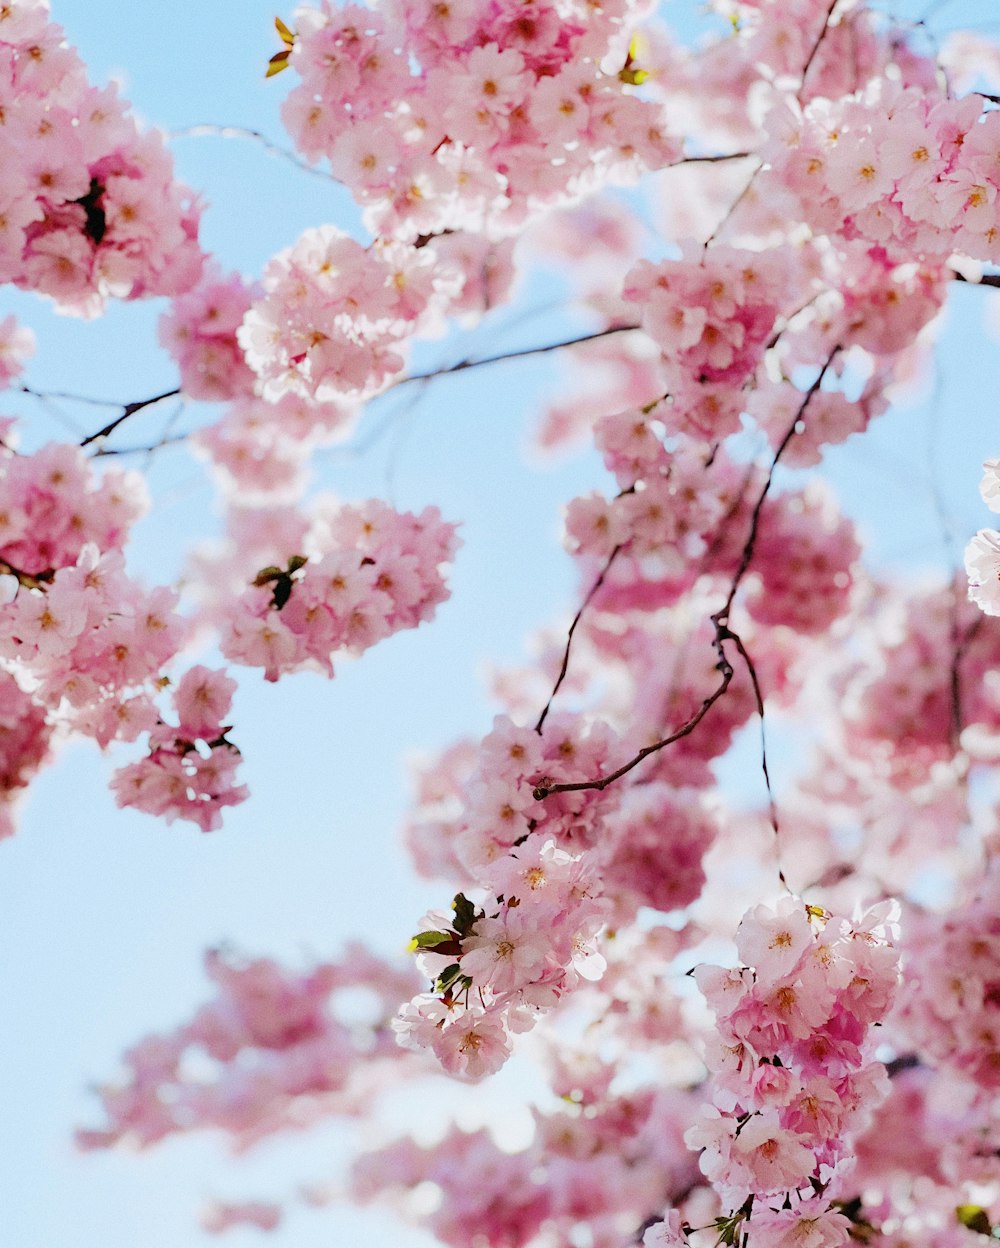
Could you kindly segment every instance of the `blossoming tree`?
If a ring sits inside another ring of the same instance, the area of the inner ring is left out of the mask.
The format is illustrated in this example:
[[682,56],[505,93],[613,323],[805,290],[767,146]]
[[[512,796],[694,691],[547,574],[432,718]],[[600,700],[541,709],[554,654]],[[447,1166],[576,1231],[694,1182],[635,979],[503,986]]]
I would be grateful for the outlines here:
[[[690,47],[640,0],[394,0],[368,8],[322,0],[279,18],[270,70],[294,153],[347,188],[363,213],[357,234],[319,220],[250,277],[226,272],[199,242],[199,199],[177,181],[162,136],[139,125],[114,89],[96,86],[44,0],[0,3],[1,276],[73,316],[98,317],[110,302],[166,297],[158,338],[175,363],[176,386],[114,409],[72,442],[48,442],[13,417],[0,425],[0,833],[14,835],[18,800],[65,740],[86,737],[112,756],[116,804],[213,833],[249,795],[233,698],[239,683],[325,676],[404,630],[425,630],[448,594],[462,518],[373,498],[316,496],[308,473],[388,394],[501,362],[541,354],[572,359],[576,388],[546,409],[537,438],[550,449],[592,443],[604,466],[604,486],[565,500],[564,541],[580,585],[571,624],[548,633],[534,668],[497,676],[495,720],[421,763],[405,838],[417,872],[438,882],[440,903],[424,915],[375,912],[411,950],[394,962],[359,942],[305,966],[215,947],[204,956],[212,995],[182,1024],[133,1043],[77,1140],[91,1151],[216,1129],[239,1148],[334,1117],[363,1121],[374,1136],[394,1089],[457,1080],[469,1097],[513,1057],[542,1079],[530,1135],[517,1148],[453,1125],[431,1142],[388,1131],[359,1151],[337,1194],[391,1205],[454,1248],[606,1248],[974,1245],[1000,1228],[1000,910],[995,770],[1000,708],[1000,534],[970,535],[966,574],[905,582],[865,562],[862,536],[821,476],[828,448],[867,435],[934,350],[940,315],[959,283],[1000,286],[999,51],[968,32],[945,40],[854,0],[717,0],[711,37]],[[125,559],[148,492],[127,458],[148,462],[181,440],[211,475],[225,510],[225,537],[191,554],[177,583],[150,587]],[[518,276],[555,261],[588,329],[435,368],[414,365],[421,344],[516,308]],[[31,401],[56,398],[23,369],[33,338],[10,317],[0,327],[0,380]],[[283,1207],[254,1198],[209,1204],[203,1226],[277,1228]],[[187,421],[148,443],[123,442],[141,414],[181,397]],[[762,799],[718,779],[732,757],[752,757]],[[743,914],[728,905],[734,865],[756,894]],[[988,461],[982,497],[1000,511],[1000,460]],[[789,743],[779,786],[768,732]],[[664,228],[652,239],[639,225],[652,203]]]

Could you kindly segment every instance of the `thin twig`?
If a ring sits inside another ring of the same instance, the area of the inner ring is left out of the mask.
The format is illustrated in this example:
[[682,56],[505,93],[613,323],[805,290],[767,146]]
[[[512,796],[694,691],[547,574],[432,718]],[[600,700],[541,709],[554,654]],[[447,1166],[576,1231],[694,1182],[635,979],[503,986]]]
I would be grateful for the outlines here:
[[957,585],[953,592],[953,604],[952,635],[953,649],[950,670],[950,701],[952,738],[954,747],[958,749],[964,721],[961,682],[961,664],[970,646],[980,630],[982,624],[986,617],[980,614],[966,630],[964,636],[958,637],[958,609],[961,601]]
[[490,365],[496,363],[550,353],[565,348],[603,339],[614,335],[639,330],[641,326],[633,324],[610,327],[579,336],[524,349],[518,349],[489,356],[464,359],[454,364],[423,373],[409,374],[392,383],[382,394],[409,384],[426,382],[440,376],[449,375]]
[[604,583],[607,574],[618,555],[623,548],[624,543],[618,543],[611,552],[604,566],[582,602],[569,628],[560,669],[553,688],[535,726],[535,732],[541,736],[546,717],[559,690],[567,674],[570,652],[575,631],[586,608]]
[[815,380],[806,392],[788,428],[775,452],[763,487],[752,512],[750,530],[724,606],[717,614],[718,618],[727,622],[733,601],[740,584],[750,566],[756,542],[761,512],[773,481],[774,472],[785,450],[797,432],[797,428],[812,398],[819,389],[830,365],[841,348],[839,344],[832,349]]
[[996,288],[1000,288],[1000,274],[984,274],[976,280],[967,279],[962,273],[955,271],[951,274],[953,280],[969,284]]
[[88,405],[109,408],[121,408],[122,404],[114,400],[108,400],[62,391],[40,391],[26,385],[18,385],[17,391],[41,401],[55,399],[72,401]]
[[694,163],[721,163],[749,158],[756,155],[752,152],[742,151],[741,152],[710,155],[693,155],[685,156],[663,167],[671,168]]
[[826,35],[831,18],[839,0],[831,0],[819,34],[806,60],[801,74],[800,85],[796,98],[801,102],[802,93],[804,92],[807,76],[820,47]]
[[721,680],[712,693],[705,697],[697,711],[676,731],[667,737],[641,749],[631,760],[608,775],[587,781],[540,785],[534,788],[533,795],[536,800],[543,800],[553,794],[573,791],[602,790],[629,772],[646,758],[673,743],[689,735],[694,731],[711,708],[726,692],[734,676],[734,669],[724,650],[724,641],[731,638],[730,630],[724,625],[717,625],[713,644],[719,657],[715,668],[721,673]]
[[[743,642],[729,626],[729,615],[738,588],[751,563],[757,537],[761,512],[772,483],[775,469],[781,457],[797,430],[797,426],[814,394],[818,391],[830,365],[841,348],[839,344],[832,349],[815,380],[806,392],[791,424],[775,451],[767,477],[753,509],[750,528],[739,563],[723,607],[710,617],[715,631],[713,641],[718,657],[716,668],[722,675],[719,685],[704,700],[696,712],[674,733],[642,749],[629,761],[609,774],[587,781],[537,785],[532,793],[536,800],[542,800],[551,795],[563,792],[603,789],[629,772],[646,758],[694,731],[711,708],[726,692],[734,676],[734,669],[725,651],[725,641],[732,641],[739,651]],[[768,790],[770,794],[770,781],[768,775]]]
[[752,172],[748,180],[721,219],[715,226],[703,245],[703,249],[707,249],[732,218],[734,214],[749,192],[757,176],[764,167],[764,162],[760,162]]
[[744,662],[753,688],[757,712],[760,720],[762,766],[768,797],[770,819],[775,835],[779,834],[778,816],[770,778],[767,756],[765,724],[765,711],[764,700],[755,665],[742,639],[734,633],[731,640]]
[[166,446],[181,444],[187,440],[189,434],[184,432],[163,437],[156,442],[148,445],[123,447],[99,447],[93,454],[93,458],[106,457],[118,457],[143,454],[149,455]]
[[179,386],[171,389],[149,398],[123,404],[121,412],[112,420],[100,429],[84,438],[79,445],[84,448],[96,441],[106,438],[131,416],[144,409],[159,403],[165,399],[178,396],[181,392]]
[[270,156],[284,160],[302,171],[324,180],[342,185],[341,180],[301,159],[292,151],[283,147],[255,129],[236,125],[199,124],[181,128],[168,132],[167,137],[171,141],[193,137],[210,137],[247,139],[256,143]]

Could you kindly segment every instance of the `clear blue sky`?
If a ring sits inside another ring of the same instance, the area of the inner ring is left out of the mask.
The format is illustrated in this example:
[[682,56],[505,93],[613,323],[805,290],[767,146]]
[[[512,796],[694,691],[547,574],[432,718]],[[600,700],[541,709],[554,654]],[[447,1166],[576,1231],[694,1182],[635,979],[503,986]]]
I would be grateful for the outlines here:
[[[120,1051],[144,1033],[177,1025],[206,994],[199,962],[203,948],[226,938],[249,951],[295,957],[332,955],[344,941],[364,933],[383,951],[401,950],[423,908],[446,900],[445,890],[412,880],[396,836],[406,802],[403,757],[488,728],[492,711],[482,695],[484,664],[519,662],[526,633],[573,610],[576,576],[559,546],[559,505],[602,478],[590,458],[537,471],[522,452],[541,384],[558,382],[558,365],[526,361],[494,372],[442,380],[375,450],[360,459],[326,458],[323,482],[347,498],[386,494],[404,508],[435,502],[465,527],[452,598],[432,627],[399,636],[339,672],[333,683],[305,674],[267,687],[252,677],[238,697],[235,737],[246,755],[253,796],[213,837],[115,809],[105,786],[111,765],[86,746],[71,747],[32,790],[16,839],[0,847],[0,993],[7,1060],[0,1074],[0,1245],[4,1248],[189,1248],[220,1242],[198,1232],[195,1207],[204,1195],[286,1194],[296,1182],[324,1180],[333,1169],[340,1148],[334,1131],[278,1144],[231,1164],[218,1138],[179,1142],[139,1158],[123,1154],[76,1157],[71,1148],[72,1126],[94,1120],[86,1085],[112,1074]],[[956,290],[937,404],[891,414],[869,441],[831,455],[831,474],[870,536],[877,561],[940,563],[943,550],[934,490],[941,494],[960,541],[989,520],[976,494],[981,459],[1000,453],[1000,422],[994,409],[1000,378],[996,340],[981,337],[989,291]],[[275,48],[271,0],[203,0],[200,4],[55,0],[54,11],[99,82],[118,74],[141,117],[170,129],[209,122],[246,125],[282,139],[277,112],[287,81],[263,82],[262,68]],[[225,265],[252,273],[310,224],[353,221],[353,210],[338,189],[240,141],[199,138],[174,143],[180,173],[208,199],[203,238]],[[39,350],[27,377],[33,385],[128,400],[174,385],[173,365],[155,346],[156,307],[119,307],[95,324],[52,317],[38,300],[5,291],[0,314],[13,309],[38,332]],[[157,507],[140,532],[133,566],[153,579],[177,568],[179,542],[206,535],[218,523],[200,469],[178,450],[158,457],[150,472]],[[275,1248],[361,1244],[370,1248],[421,1248],[431,1241],[377,1214],[300,1210],[271,1242]],[[494,328],[478,339],[491,349],[557,337],[561,327],[540,318],[499,339]],[[64,436],[58,420],[35,405],[7,401],[3,411],[23,411],[34,441]],[[445,362],[470,350],[463,344],[429,344],[424,359]],[[383,930],[369,931],[373,889],[393,922]],[[985,22],[994,8],[985,2],[942,9]],[[236,1248],[263,1242],[251,1231],[221,1241]],[[531,285],[525,299],[540,306],[550,292]]]

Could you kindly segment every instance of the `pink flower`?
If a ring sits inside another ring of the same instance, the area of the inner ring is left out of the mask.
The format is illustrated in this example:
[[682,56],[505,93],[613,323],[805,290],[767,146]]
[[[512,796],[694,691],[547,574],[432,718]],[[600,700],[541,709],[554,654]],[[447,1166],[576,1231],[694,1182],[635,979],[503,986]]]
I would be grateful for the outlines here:
[[435,1032],[433,1043],[434,1050],[445,1069],[454,1075],[474,1081],[494,1072],[506,1061],[510,1051],[510,1044],[504,1024],[499,1017],[470,1010]]
[[979,530],[966,547],[965,556],[965,566],[969,581],[968,593],[970,600],[974,602],[988,615],[1000,615],[1000,532],[989,529]]
[[758,905],[742,919],[736,934],[737,949],[744,964],[755,968],[760,976],[768,980],[777,980],[790,972],[812,940],[812,933],[803,904],[795,898],[784,896],[773,907]]

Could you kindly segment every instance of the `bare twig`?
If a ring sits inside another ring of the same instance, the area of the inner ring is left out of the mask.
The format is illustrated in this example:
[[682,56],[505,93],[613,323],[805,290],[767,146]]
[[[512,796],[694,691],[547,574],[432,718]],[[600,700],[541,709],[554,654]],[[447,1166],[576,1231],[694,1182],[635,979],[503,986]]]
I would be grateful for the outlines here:
[[799,90],[796,98],[800,101],[805,88],[807,76],[827,32],[831,18],[839,0],[831,0],[824,18],[822,27],[809,53],[802,70]]
[[[586,781],[537,785],[532,793],[537,801],[557,793],[588,790],[602,790],[629,772],[646,758],[692,733],[714,704],[725,694],[734,676],[734,668],[725,651],[725,642],[732,642],[751,669],[752,664],[740,638],[729,626],[729,617],[737,590],[750,565],[756,543],[761,512],[772,483],[775,470],[813,396],[819,389],[830,365],[841,348],[838,343],[830,352],[817,377],[805,394],[787,431],[776,449],[765,481],[752,512],[750,529],[725,602],[710,618],[714,628],[713,644],[718,657],[716,668],[721,674],[720,683],[703,701],[695,713],[674,733],[642,749],[629,761],[609,774]],[[758,700],[761,693],[752,673]],[[768,791],[770,796],[770,779],[767,775]]]
[[535,726],[535,732],[541,735],[546,717],[567,673],[570,653],[574,634],[586,608],[604,583],[607,574],[618,555],[623,548],[623,543],[618,543],[611,552],[604,566],[585,597],[569,628],[560,669],[553,688]]
[[954,748],[958,749],[964,722],[961,682],[961,664],[970,646],[977,635],[986,616],[980,614],[965,631],[964,636],[958,637],[958,612],[962,599],[956,586],[953,593],[952,638],[953,649],[950,670],[950,701],[952,741]]
[[342,183],[331,174],[299,158],[294,152],[279,145],[261,132],[251,128],[235,125],[200,124],[181,128],[168,132],[167,138],[172,141],[180,139],[202,137],[234,138],[248,140],[256,143],[270,156],[281,159],[302,171],[327,182]]
[[122,404],[116,401],[103,399],[62,391],[40,391],[26,385],[20,385],[16,389],[21,393],[42,401],[46,401],[55,399],[71,401],[97,407],[112,408],[121,408]]
[[703,244],[703,248],[707,249],[732,218],[734,214],[749,192],[758,174],[764,166],[764,162],[760,162],[752,172],[748,180]]
[[468,358],[451,365],[416,374],[409,374],[393,382],[382,394],[409,384],[426,382],[440,376],[445,376],[506,361],[550,353],[565,348],[600,340],[619,334],[639,330],[641,326],[633,324],[610,327],[578,336],[528,348],[514,350],[483,357]]
[[1000,288],[1000,274],[983,274],[977,281],[972,281],[959,272],[955,271],[952,275],[953,280],[969,284],[996,288]]
[[721,163],[749,158],[756,155],[752,152],[740,151],[741,152],[710,155],[686,155],[664,167],[672,168],[689,164],[700,163]]
[[774,472],[785,450],[797,432],[797,428],[812,398],[819,389],[828,369],[840,349],[839,343],[831,351],[816,378],[805,394],[787,430],[775,451],[765,482],[753,509],[749,533],[724,606],[716,617],[728,622],[730,610],[738,588],[750,566],[756,542],[761,512],[773,481]]
[[641,749],[631,760],[613,772],[593,780],[537,786],[533,791],[535,800],[543,800],[552,794],[575,791],[594,790],[602,791],[611,784],[629,772],[646,758],[673,743],[691,734],[716,702],[725,694],[734,676],[734,668],[725,653],[723,642],[732,637],[727,627],[718,625],[713,643],[719,658],[715,668],[721,673],[720,683],[702,702],[699,708],[678,730],[667,737]]
[[133,415],[146,408],[155,405],[168,398],[177,397],[182,392],[176,387],[149,398],[123,404],[121,410],[117,416],[100,429],[84,438],[79,445],[84,447],[109,436],[123,423]]
[[154,443],[146,445],[122,447],[100,447],[94,453],[94,458],[105,457],[119,457],[144,454],[149,455],[166,446],[181,444],[187,440],[188,433],[179,433],[162,437]]
[[[761,762],[768,798],[770,821],[775,834],[780,834],[776,804],[771,783],[767,755],[764,700],[755,665],[743,641],[737,634],[733,633],[731,640],[744,662],[753,688],[757,712],[760,720]],[[779,876],[784,884],[784,874],[779,870]]]

